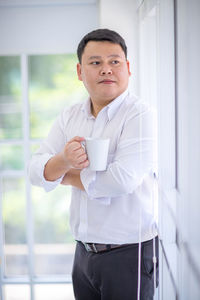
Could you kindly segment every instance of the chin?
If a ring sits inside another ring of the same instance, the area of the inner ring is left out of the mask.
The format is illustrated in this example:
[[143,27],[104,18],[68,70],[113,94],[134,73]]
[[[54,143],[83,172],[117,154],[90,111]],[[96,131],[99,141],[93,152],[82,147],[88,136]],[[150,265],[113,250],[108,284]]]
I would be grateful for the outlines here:
[[103,97],[109,100],[113,100],[118,97],[121,93],[122,92],[117,91],[119,92],[113,91],[114,92],[109,91],[111,92],[106,92],[102,94]]

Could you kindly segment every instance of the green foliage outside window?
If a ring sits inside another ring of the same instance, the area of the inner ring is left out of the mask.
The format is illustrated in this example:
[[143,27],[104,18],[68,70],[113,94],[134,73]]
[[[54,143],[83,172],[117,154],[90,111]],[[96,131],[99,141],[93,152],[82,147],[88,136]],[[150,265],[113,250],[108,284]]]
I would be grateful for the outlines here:
[[71,105],[79,101],[83,100],[86,96],[85,90],[82,83],[77,79],[76,68],[77,60],[76,55],[72,54],[66,55],[57,55],[35,56],[31,56],[29,59],[29,77],[30,83],[29,87],[30,107],[31,138],[42,138],[47,136],[49,129],[56,117],[63,107]]
[[[77,59],[75,54],[65,54],[61,55],[36,55],[28,57],[29,91],[30,125],[30,138],[35,150],[34,139],[41,139],[46,137],[51,126],[56,117],[64,107],[83,100],[87,95],[82,83],[77,79],[76,70]],[[20,57],[0,57],[0,138],[3,142],[0,146],[0,172],[7,170],[14,171],[23,171],[25,166],[24,159],[23,138],[22,89],[21,74]],[[73,241],[69,227],[69,219],[67,207],[69,206],[70,194],[70,190],[65,187],[60,186],[54,191],[47,194],[40,188],[32,187],[32,194],[33,211],[34,223],[34,238],[37,243],[65,243]],[[15,177],[7,178],[3,178],[3,215],[5,239],[5,243],[26,243],[26,200],[25,183],[24,178]],[[10,144],[10,141],[16,141],[20,144]],[[30,142],[27,147],[32,147]]]
[[19,57],[0,57],[0,139],[22,138],[22,116],[21,112],[22,110],[21,87],[21,78],[20,61]]

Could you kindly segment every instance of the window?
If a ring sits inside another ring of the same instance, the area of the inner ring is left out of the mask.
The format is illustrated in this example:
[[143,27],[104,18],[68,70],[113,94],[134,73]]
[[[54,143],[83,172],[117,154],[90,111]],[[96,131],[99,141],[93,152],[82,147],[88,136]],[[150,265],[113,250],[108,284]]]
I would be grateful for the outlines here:
[[[77,62],[75,54],[78,42],[86,33],[99,26],[98,9],[98,0],[82,0],[78,1],[70,0],[40,0],[36,1],[6,0],[0,0],[0,34],[1,38],[0,49],[0,262],[0,300],[44,300],[45,294],[48,300],[73,300],[72,285],[66,283],[71,282],[70,275],[74,250],[74,242],[69,230],[68,213],[70,194],[70,190],[61,186],[51,193],[46,194],[42,189],[31,186],[27,177],[27,168],[31,154],[37,149],[40,142],[46,135],[53,121],[64,105],[69,105],[85,97],[81,83],[77,79],[75,71]],[[83,21],[83,16],[87,16]]]
[[[31,293],[35,295],[36,300],[43,299],[43,290],[48,290],[47,299],[64,299],[59,296],[62,290],[64,290],[63,283],[70,282],[70,278],[75,244],[69,228],[69,220],[70,188],[60,186],[51,193],[44,192],[41,188],[30,186],[26,172],[30,156],[37,148],[42,139],[46,137],[53,122],[64,106],[72,104],[86,97],[86,92],[76,74],[76,54],[62,54],[58,55],[0,56],[0,145],[0,189],[1,250],[2,263],[1,268],[1,280],[4,285],[3,296],[6,300],[14,299],[27,300],[30,295],[30,287],[24,283],[31,284]],[[55,283],[51,288],[46,285],[42,287],[35,283],[50,282]],[[22,283],[18,286],[11,285],[12,282]],[[68,292],[66,288],[63,296]],[[62,284],[56,286],[56,282]],[[72,298],[72,287],[70,291]]]
[[158,115],[158,210],[158,220],[160,248],[159,254],[160,266],[160,281],[157,298],[162,299],[176,299],[177,295],[177,259],[176,230],[176,162],[175,154],[176,155],[175,135],[176,131],[175,122],[175,76],[174,72],[175,68],[174,47],[174,0],[164,1],[154,1],[142,1],[139,10],[140,38],[140,94],[143,99],[147,101],[157,109]]

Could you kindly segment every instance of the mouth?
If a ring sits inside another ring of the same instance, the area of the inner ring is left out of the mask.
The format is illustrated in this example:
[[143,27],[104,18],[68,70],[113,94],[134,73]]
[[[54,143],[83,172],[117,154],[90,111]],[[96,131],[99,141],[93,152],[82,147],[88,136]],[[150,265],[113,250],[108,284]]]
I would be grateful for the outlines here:
[[104,79],[104,80],[97,82],[100,84],[111,84],[115,83],[115,81],[108,79]]

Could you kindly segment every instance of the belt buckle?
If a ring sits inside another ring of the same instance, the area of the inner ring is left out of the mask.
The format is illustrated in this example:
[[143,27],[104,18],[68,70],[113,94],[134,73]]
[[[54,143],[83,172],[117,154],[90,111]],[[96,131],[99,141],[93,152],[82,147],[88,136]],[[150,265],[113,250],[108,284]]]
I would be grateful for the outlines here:
[[92,250],[90,246],[91,245],[89,245],[86,243],[84,243],[84,244],[86,251],[91,252]]
[[92,244],[91,244],[93,249],[95,252],[96,254],[98,251],[94,243]]
[[85,247],[86,251],[90,252],[94,252],[97,253],[98,251],[94,243],[91,244],[91,245],[87,243],[83,243]]

